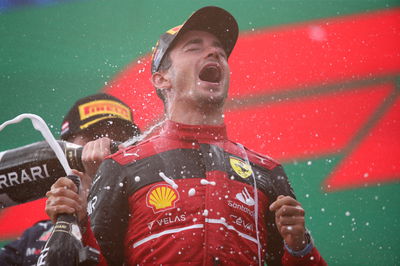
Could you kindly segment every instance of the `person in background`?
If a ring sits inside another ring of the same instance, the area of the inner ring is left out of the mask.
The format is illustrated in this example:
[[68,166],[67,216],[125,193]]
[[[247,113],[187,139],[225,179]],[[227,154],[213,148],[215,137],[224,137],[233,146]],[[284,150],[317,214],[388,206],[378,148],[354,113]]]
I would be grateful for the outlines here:
[[[85,97],[77,101],[69,111],[62,122],[60,138],[62,140],[84,146],[82,154],[82,162],[85,169],[85,173],[80,173],[83,194],[87,195],[90,187],[92,178],[101,162],[105,157],[111,154],[110,147],[111,141],[122,142],[140,134],[139,128],[134,124],[132,111],[127,105],[118,99],[108,94],[101,93]],[[50,220],[44,220],[38,222],[30,228],[25,231],[20,238],[4,246],[0,253],[0,265],[35,265],[42,249],[49,237],[54,226]],[[79,212],[86,212],[86,207],[82,203],[79,207]]]
[[[77,216],[82,223],[86,223],[84,243],[102,251],[99,265],[148,265],[152,264],[175,265],[274,265],[326,265],[305,226],[305,211],[295,197],[282,165],[270,158],[257,153],[229,140],[224,122],[223,107],[228,94],[230,71],[228,60],[238,38],[238,25],[233,16],[223,9],[211,6],[199,9],[182,25],[171,29],[161,36],[155,47],[152,59],[152,83],[164,104],[166,119],[159,134],[116,153],[104,160],[97,173],[89,197],[88,217],[84,214]],[[54,219],[58,213],[78,211],[73,199],[78,197],[75,190],[71,190],[70,206],[60,206],[54,203],[62,196],[56,189],[72,185],[68,178],[60,178],[52,188],[46,212]]]

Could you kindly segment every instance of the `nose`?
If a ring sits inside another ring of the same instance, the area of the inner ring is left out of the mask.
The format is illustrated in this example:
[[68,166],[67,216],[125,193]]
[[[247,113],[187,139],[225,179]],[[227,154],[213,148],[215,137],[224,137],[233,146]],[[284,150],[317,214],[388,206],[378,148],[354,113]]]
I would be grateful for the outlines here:
[[220,55],[219,54],[219,48],[214,46],[210,46],[210,48],[209,46],[206,52],[207,53],[206,57],[209,58],[214,58],[218,59]]

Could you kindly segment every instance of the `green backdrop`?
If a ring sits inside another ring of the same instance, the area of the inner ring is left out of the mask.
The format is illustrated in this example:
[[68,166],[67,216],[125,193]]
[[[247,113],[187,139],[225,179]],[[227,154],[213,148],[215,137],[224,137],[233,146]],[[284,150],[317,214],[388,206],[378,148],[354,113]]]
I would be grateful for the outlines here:
[[[44,118],[55,135],[59,135],[61,118],[77,98],[99,91],[118,73],[132,62],[148,53],[164,29],[180,23],[194,10],[205,5],[216,5],[226,8],[237,18],[241,31],[302,23],[309,21],[399,7],[400,2],[392,0],[271,0],[267,1],[257,0],[194,1],[180,0],[137,1],[131,0],[87,0],[83,1],[71,1],[39,6],[25,6],[4,11],[0,15],[0,123],[22,113],[36,113]],[[362,188],[348,189],[329,193],[321,191],[321,184],[341,158],[342,154],[338,154],[304,160],[286,162],[285,166],[297,195],[307,211],[307,223],[323,256],[331,265],[400,265],[400,209],[399,182],[393,182]],[[42,139],[27,121],[0,131],[0,151],[28,144]],[[3,244],[9,240],[1,237]]]

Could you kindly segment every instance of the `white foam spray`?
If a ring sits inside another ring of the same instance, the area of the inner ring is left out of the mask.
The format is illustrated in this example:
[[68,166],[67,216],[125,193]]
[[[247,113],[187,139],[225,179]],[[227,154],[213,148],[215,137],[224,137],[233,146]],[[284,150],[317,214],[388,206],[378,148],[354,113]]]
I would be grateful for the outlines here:
[[196,191],[194,188],[191,188],[188,192],[188,196],[190,197],[195,195]]
[[[261,260],[261,249],[262,249],[259,236],[258,221],[258,208],[259,210],[258,201],[258,196],[256,179],[253,170],[251,170],[253,181],[253,190],[254,194],[255,208],[254,210],[255,214],[254,216],[255,220],[256,233],[258,252],[258,262],[259,266],[261,266],[262,265]],[[247,153],[243,145],[239,143],[237,145],[239,146],[242,152],[247,165],[251,166],[248,157]]]
[[179,188],[178,187],[178,185],[173,181],[174,180],[169,178],[162,172],[160,172],[159,175],[161,178],[175,189]]
[[147,130],[141,134],[137,136],[135,136],[129,139],[123,143],[121,145],[125,148],[136,143],[141,141],[146,138],[149,134],[161,125],[166,121],[166,118],[164,119],[152,126]]
[[211,185],[215,186],[216,184],[216,182],[214,181],[209,181],[205,179],[201,179],[200,182],[201,185]]
[[11,124],[15,124],[20,122],[24,119],[30,119],[34,128],[39,131],[52,149],[55,153],[63,168],[67,175],[72,175],[72,171],[69,165],[65,155],[61,148],[52,134],[44,120],[40,116],[33,114],[27,113],[19,115],[13,119],[7,121],[0,125],[0,132],[7,126]]

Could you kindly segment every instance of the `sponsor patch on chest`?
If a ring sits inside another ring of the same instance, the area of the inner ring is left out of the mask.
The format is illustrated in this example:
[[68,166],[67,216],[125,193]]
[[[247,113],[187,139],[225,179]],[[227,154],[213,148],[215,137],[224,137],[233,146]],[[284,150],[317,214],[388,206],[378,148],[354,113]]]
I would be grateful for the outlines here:
[[240,177],[245,179],[252,175],[252,170],[251,166],[244,161],[236,157],[230,156],[230,164],[232,168]]
[[166,184],[161,184],[163,185],[158,185],[151,187],[147,194],[146,199],[146,205],[150,208],[152,208],[153,212],[156,213],[172,209],[176,208],[175,207],[176,202],[179,201],[179,195],[178,191],[171,186]]
[[186,221],[186,217],[184,213],[180,215],[166,217],[159,219],[153,221],[148,223],[148,227],[150,231],[151,230],[155,224],[156,225],[161,226],[173,224],[181,222]]

